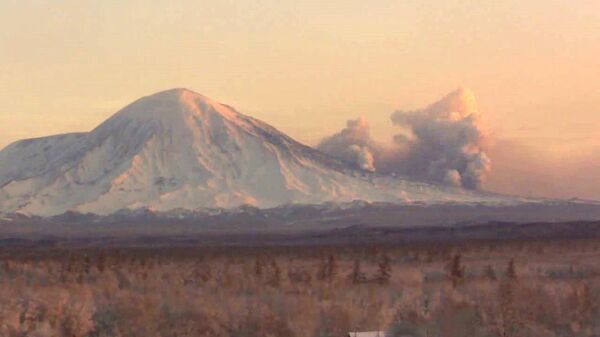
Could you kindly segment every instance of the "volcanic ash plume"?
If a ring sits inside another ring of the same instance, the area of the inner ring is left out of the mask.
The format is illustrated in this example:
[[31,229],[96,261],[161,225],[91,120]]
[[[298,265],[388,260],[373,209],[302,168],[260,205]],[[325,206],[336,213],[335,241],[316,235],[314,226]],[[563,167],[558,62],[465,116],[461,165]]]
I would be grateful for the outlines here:
[[355,167],[370,171],[375,171],[375,167],[374,158],[377,153],[377,144],[371,139],[369,127],[368,123],[362,118],[347,121],[347,126],[338,133],[324,139],[320,143],[316,148],[335,157]]
[[421,110],[409,111],[396,111],[391,116],[391,121],[403,131],[393,137],[394,144],[387,146],[377,143],[371,138],[368,124],[361,118],[349,121],[346,128],[340,132],[323,140],[317,148],[357,167],[383,173],[398,173],[419,180],[475,189],[479,188],[486,174],[491,169],[491,163],[485,152],[488,142],[488,137],[482,124],[481,119],[473,93],[465,88],[451,93],[439,101]]
[[395,137],[396,142],[406,145],[409,150],[405,158],[396,158],[403,161],[397,163],[407,175],[430,181],[441,182],[473,189],[479,188],[485,175],[491,169],[491,163],[485,152],[488,138],[481,121],[481,116],[478,110],[475,98],[471,91],[464,89],[459,89],[424,109],[413,111],[397,111],[392,114],[391,119],[393,123],[406,129],[409,133],[409,137]]

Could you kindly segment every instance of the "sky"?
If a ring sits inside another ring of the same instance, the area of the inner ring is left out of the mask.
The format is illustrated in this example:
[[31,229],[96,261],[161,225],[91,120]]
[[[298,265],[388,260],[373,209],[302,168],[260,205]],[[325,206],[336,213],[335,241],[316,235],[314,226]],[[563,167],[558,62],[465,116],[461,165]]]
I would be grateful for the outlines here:
[[386,142],[396,133],[389,117],[396,110],[421,109],[459,87],[469,87],[475,94],[480,109],[493,135],[495,145],[490,152],[493,167],[484,187],[504,193],[557,197],[576,197],[600,200],[600,19],[600,1],[525,0],[481,1],[456,0],[438,1],[362,1],[346,0],[312,1],[267,0],[173,1],[57,0],[0,0],[0,148],[18,139],[91,129],[122,107],[139,97],[174,87],[187,87],[267,122],[303,142],[311,145],[344,127],[347,120],[363,116],[370,124],[373,137]]

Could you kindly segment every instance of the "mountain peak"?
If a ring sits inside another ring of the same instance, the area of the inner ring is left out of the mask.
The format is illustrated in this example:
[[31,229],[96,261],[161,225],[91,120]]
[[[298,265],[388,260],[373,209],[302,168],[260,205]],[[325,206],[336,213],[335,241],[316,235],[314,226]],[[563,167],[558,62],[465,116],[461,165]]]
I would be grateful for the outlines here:
[[119,111],[105,123],[112,124],[122,124],[128,121],[149,122],[157,122],[163,125],[177,123],[181,121],[194,119],[198,121],[205,121],[216,118],[221,119],[235,120],[241,115],[230,107],[222,104],[196,92],[185,88],[174,88],[143,97],[130,104]]
[[208,105],[212,106],[221,104],[201,94],[186,88],[174,88],[167,90],[161,91],[141,98],[133,103],[132,105],[139,102],[151,102],[151,104],[163,103],[166,104],[189,105],[193,105],[201,103],[204,105]]
[[174,88],[158,92],[142,98],[143,99],[151,98],[154,99],[167,99],[174,98],[178,99],[185,98],[193,98],[203,100],[210,100],[205,96],[190,89],[184,88]]

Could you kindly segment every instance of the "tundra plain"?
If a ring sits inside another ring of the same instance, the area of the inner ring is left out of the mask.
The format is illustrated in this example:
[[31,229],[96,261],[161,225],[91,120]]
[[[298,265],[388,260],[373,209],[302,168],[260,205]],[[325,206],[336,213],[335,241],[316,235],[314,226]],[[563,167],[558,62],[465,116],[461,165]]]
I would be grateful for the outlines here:
[[600,331],[600,239],[592,234],[582,237],[571,238],[549,237],[527,240],[509,237],[505,239],[471,238],[447,240],[415,240],[408,242],[386,240],[304,241],[300,244],[275,236],[267,239],[250,236],[228,245],[190,241],[171,246],[151,241],[101,242],[54,241],[47,244],[5,241],[0,251],[0,335],[9,337],[26,336],[46,337],[55,336],[83,337],[144,336],[291,336],[303,337],[344,336],[349,331],[387,330],[391,336],[597,336]]

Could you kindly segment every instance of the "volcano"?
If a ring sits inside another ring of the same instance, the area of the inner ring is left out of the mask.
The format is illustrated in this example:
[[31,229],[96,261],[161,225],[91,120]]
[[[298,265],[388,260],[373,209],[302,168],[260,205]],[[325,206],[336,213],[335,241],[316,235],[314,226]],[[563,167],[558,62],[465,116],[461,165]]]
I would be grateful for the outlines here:
[[504,197],[477,191],[426,184],[392,176],[386,176],[350,167],[319,151],[296,141],[266,123],[240,113],[233,108],[186,89],[173,89],[142,98],[127,106],[90,132],[68,134],[18,141],[0,151],[0,212],[16,212],[46,216],[59,214],[69,211],[109,214],[122,209],[145,208],[158,211],[178,209],[229,208],[245,205],[267,208],[285,204],[315,204],[327,202],[346,202],[357,200],[401,203],[424,202],[457,202],[461,203],[506,201]]

